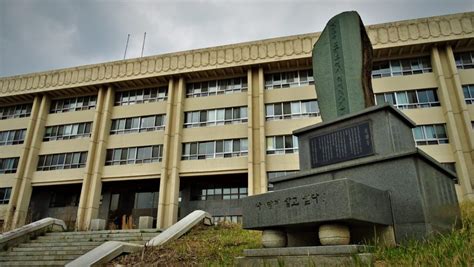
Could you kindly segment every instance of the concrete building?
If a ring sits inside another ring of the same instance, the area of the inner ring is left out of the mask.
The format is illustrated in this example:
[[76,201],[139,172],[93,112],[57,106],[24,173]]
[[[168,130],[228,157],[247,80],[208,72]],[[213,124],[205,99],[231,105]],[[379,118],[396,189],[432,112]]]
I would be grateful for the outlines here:
[[[167,227],[196,208],[207,210],[218,219],[238,220],[241,213],[240,199],[246,196],[266,192],[268,188],[268,178],[298,170],[297,141],[291,134],[294,129],[321,122],[311,69],[311,48],[320,33],[306,34],[77,67],[10,77],[0,78],[0,218],[6,227],[17,227],[29,221],[49,216],[62,218],[81,229],[87,229],[92,218],[105,218],[110,226],[120,222],[123,215],[131,215],[135,222],[142,215],[155,216],[157,228]],[[374,48],[373,88],[378,102],[392,102],[419,125],[414,131],[414,138],[421,149],[457,173],[457,191],[460,199],[473,199],[474,165],[474,12],[372,25],[366,28]]]

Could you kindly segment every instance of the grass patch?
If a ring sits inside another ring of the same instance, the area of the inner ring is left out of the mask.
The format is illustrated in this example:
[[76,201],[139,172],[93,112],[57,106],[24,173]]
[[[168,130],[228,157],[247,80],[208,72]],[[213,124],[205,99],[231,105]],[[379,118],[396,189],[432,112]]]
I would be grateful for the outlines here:
[[462,224],[460,229],[455,229],[450,233],[432,238],[424,242],[412,241],[405,245],[392,248],[377,247],[374,252],[375,262],[374,266],[474,266],[474,203],[466,203],[461,204],[462,220]]
[[243,230],[240,225],[227,223],[222,223],[215,226],[207,226],[199,225],[193,228],[190,232],[178,239],[166,245],[158,247],[149,247],[145,248],[140,252],[123,256],[113,261],[113,263],[131,266],[153,265],[156,266],[184,266],[195,265],[218,266],[229,266],[234,264],[234,257],[241,256],[244,249],[255,248],[261,247],[261,231],[255,231]]

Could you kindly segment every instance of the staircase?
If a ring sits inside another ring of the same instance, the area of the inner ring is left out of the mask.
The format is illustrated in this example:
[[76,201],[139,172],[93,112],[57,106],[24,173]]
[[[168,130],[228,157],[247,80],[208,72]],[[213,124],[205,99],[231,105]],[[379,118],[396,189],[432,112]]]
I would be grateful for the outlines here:
[[156,229],[151,229],[145,230],[110,230],[87,232],[51,232],[25,243],[22,243],[15,247],[9,248],[8,251],[0,252],[0,266],[63,266],[67,263],[75,259],[98,246],[107,241],[120,241],[145,245],[144,244],[149,240],[161,233]]

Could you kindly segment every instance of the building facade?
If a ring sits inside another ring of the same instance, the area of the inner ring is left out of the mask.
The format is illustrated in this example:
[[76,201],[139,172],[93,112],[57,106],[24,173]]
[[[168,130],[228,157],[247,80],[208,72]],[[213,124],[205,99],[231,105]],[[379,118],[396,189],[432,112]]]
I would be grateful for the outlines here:
[[[320,33],[307,34],[78,67],[10,77],[0,78],[0,219],[6,228],[13,228],[44,217],[60,217],[79,229],[87,229],[92,218],[106,219],[109,227],[119,227],[123,216],[131,216],[136,224],[139,216],[154,216],[158,228],[165,228],[195,209],[209,210],[217,220],[239,221],[241,213],[240,199],[249,195],[264,193],[269,189],[268,178],[299,170],[298,143],[292,131],[321,121],[311,68],[311,50]],[[367,26],[367,31],[374,48],[373,87],[377,102],[391,102],[419,125],[412,131],[418,147],[457,173],[456,187],[459,199],[473,199],[474,169],[474,12]]]

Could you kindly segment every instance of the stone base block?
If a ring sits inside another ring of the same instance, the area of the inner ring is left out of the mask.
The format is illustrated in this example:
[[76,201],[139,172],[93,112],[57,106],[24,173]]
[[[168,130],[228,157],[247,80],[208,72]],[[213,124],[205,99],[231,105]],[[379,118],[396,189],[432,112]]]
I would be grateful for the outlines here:
[[324,246],[302,247],[273,248],[244,250],[244,257],[238,257],[236,260],[238,266],[310,266],[371,266],[373,262],[371,253],[365,253],[367,246],[351,245],[344,245],[342,246]]
[[91,220],[90,229],[92,231],[96,231],[105,230],[106,222],[104,219],[93,219]]
[[153,228],[153,217],[149,216],[140,216],[139,219],[139,224],[138,228],[141,229],[149,229]]

